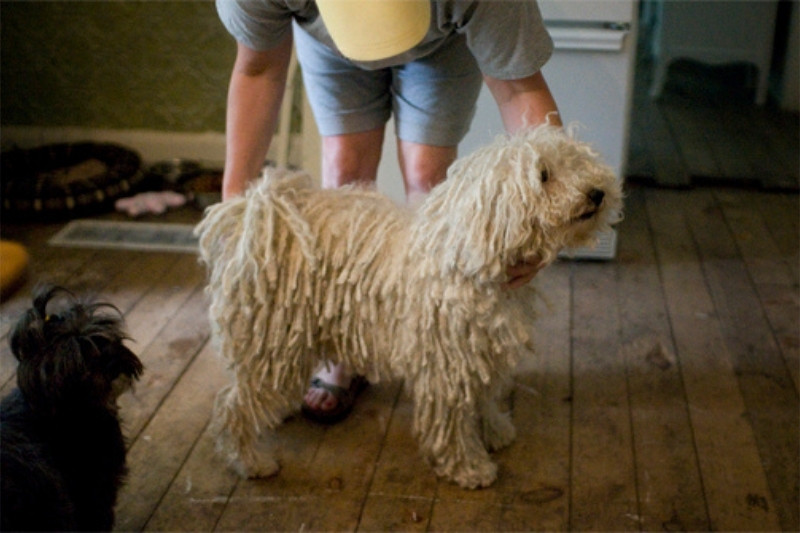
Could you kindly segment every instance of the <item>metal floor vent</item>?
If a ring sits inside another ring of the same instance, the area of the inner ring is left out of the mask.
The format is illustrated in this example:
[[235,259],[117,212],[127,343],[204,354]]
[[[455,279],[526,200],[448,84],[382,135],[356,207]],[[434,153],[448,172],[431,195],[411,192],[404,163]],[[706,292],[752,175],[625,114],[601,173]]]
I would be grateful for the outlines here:
[[49,240],[49,244],[57,246],[114,249],[168,252],[196,253],[198,248],[197,238],[193,234],[194,224],[128,222],[96,220],[87,219],[71,221]]
[[[194,224],[128,222],[93,220],[77,220],[69,223],[49,240],[49,244],[57,246],[154,251],[197,253],[198,246],[197,239],[193,234]],[[614,230],[601,235],[596,246],[592,248],[587,247],[565,250],[558,256],[565,259],[610,260],[616,257],[617,234]]]
[[617,242],[617,232],[613,230],[600,234],[597,243],[594,247],[584,247],[565,250],[559,254],[559,258],[570,259],[593,260],[610,260],[616,258]]

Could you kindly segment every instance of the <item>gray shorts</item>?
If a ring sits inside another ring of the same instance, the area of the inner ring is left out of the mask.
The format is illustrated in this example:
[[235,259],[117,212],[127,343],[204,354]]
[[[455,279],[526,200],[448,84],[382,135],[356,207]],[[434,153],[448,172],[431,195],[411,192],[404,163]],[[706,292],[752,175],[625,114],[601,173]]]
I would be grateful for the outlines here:
[[384,126],[393,112],[395,120],[396,134],[401,140],[437,146],[456,146],[467,133],[473,116],[482,81],[482,75],[462,36],[449,37],[433,54],[403,65],[376,70],[366,70],[356,66],[294,25],[295,44],[302,71],[304,86],[321,135],[326,136],[368,131]]

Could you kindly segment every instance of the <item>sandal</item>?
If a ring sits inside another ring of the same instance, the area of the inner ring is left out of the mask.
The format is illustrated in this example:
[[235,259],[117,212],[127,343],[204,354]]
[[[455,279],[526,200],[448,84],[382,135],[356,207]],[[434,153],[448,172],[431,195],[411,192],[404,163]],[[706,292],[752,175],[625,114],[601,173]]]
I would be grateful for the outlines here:
[[350,384],[347,388],[335,385],[327,382],[318,377],[314,377],[310,382],[311,388],[323,389],[327,391],[337,399],[337,404],[335,408],[328,410],[313,409],[303,402],[302,408],[302,412],[305,417],[315,422],[323,424],[334,424],[346,418],[352,410],[357,396],[361,393],[368,383],[364,376],[356,375],[351,379]]

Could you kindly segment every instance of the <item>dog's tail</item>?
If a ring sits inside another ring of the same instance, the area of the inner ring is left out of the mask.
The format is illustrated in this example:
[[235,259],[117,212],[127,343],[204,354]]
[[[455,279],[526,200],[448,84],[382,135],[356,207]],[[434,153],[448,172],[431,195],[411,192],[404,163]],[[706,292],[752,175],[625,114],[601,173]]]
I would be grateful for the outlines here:
[[[240,262],[262,259],[270,255],[265,248],[286,244],[276,241],[277,223],[286,224],[296,238],[308,260],[314,262],[315,258],[313,237],[306,222],[300,214],[296,204],[302,191],[312,187],[311,177],[304,173],[278,169],[270,169],[242,195],[214,205],[207,209],[203,219],[194,230],[199,239],[199,248],[201,260],[214,272],[220,268],[233,266],[230,261],[237,256]],[[267,262],[267,279],[274,282],[277,276],[275,262]],[[225,276],[232,282],[236,276]]]
[[[314,279],[312,274],[317,264],[317,242],[301,212],[310,192],[315,190],[310,177],[305,173],[271,169],[243,195],[210,207],[195,231],[199,238],[200,257],[208,269],[207,293],[210,298],[210,317],[223,359],[242,362],[255,359],[266,347],[266,343],[276,343],[289,349],[298,349],[303,344],[295,339],[296,331],[281,327],[281,317],[291,311],[289,303],[298,291],[310,298]],[[261,370],[265,379],[276,379],[278,370],[266,366]]]

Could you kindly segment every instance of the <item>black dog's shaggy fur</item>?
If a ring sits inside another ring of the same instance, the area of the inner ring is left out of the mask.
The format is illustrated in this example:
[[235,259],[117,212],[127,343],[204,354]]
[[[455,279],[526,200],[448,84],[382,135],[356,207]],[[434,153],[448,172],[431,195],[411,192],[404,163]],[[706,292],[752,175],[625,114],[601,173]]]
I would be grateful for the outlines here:
[[[17,372],[18,387],[0,403],[1,491],[0,525],[3,530],[111,530],[117,491],[126,473],[125,456],[126,448],[117,415],[117,399],[141,374],[143,368],[139,359],[121,343],[126,339],[119,311],[110,304],[81,302],[62,287],[42,287],[35,292],[33,306],[19,321],[10,338],[12,352],[19,361]],[[50,311],[58,302],[67,303],[64,309]]]

